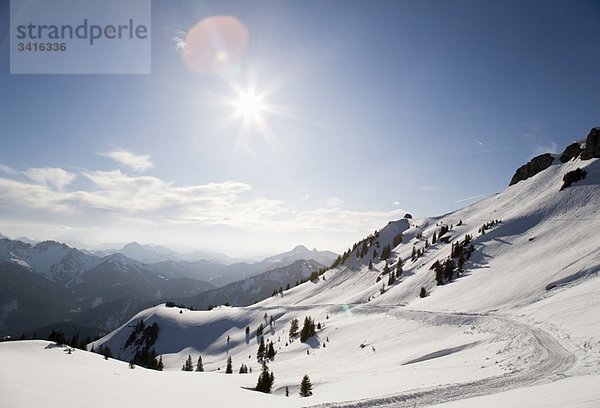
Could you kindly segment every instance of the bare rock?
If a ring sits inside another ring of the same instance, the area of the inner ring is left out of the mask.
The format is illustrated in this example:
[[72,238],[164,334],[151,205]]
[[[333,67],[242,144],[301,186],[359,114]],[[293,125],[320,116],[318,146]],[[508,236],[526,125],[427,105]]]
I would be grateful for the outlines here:
[[535,175],[548,168],[554,162],[554,158],[551,154],[547,153],[535,157],[529,162],[518,169],[512,178],[509,186],[517,183],[520,181],[525,180]]

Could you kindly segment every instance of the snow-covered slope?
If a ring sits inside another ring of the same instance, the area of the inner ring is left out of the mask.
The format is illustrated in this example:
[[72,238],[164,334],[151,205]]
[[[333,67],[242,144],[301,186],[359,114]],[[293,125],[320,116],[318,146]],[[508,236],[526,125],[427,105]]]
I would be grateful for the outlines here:
[[17,259],[28,264],[32,270],[50,280],[61,284],[67,286],[80,279],[82,274],[99,263],[100,258],[88,255],[76,249],[55,241],[45,241],[32,245],[18,240],[0,239],[0,260],[6,260]]
[[[408,305],[416,308],[473,311],[488,311],[507,308],[531,302],[547,294],[547,288],[574,280],[596,276],[600,270],[600,244],[598,232],[600,228],[600,164],[597,159],[586,161],[577,160],[564,164],[557,163],[541,173],[480,202],[444,216],[411,221],[411,227],[403,233],[403,243],[393,249],[389,262],[391,269],[395,269],[397,259],[402,258],[404,262],[402,278],[381,296],[380,289],[387,279],[376,283],[386,263],[375,257],[372,271],[365,266],[372,254],[372,249],[358,263],[353,255],[345,268],[339,268],[326,274],[327,281],[321,283],[312,290],[284,301],[302,304],[326,303],[335,298],[337,303],[362,303],[370,300],[376,304]],[[450,255],[453,242],[461,241],[467,233],[472,236],[475,250],[466,265],[464,275],[447,285],[436,286],[435,275],[429,268],[437,260],[443,261]],[[427,239],[431,245],[433,233],[439,234],[442,223],[453,227],[446,235],[452,243],[437,242],[429,247],[415,263],[411,259],[412,248],[422,249]],[[585,169],[588,174],[587,178],[560,192],[564,174],[577,168]],[[395,224],[391,224],[381,230],[376,240],[381,248],[389,244],[394,233],[387,233]],[[480,226],[494,220],[502,221],[484,234],[478,233]],[[432,295],[422,299],[418,296],[422,286]]]
[[[600,383],[600,278],[600,240],[600,161],[575,159],[562,163],[557,158],[548,168],[487,199],[444,216],[415,220],[409,218],[392,222],[348,250],[341,265],[325,272],[319,279],[305,283],[255,305],[241,308],[219,307],[209,311],[194,311],[161,305],[144,310],[116,330],[92,344],[97,349],[109,346],[116,357],[128,362],[141,346],[125,344],[140,320],[147,326],[156,323],[160,329],[153,347],[162,358],[167,372],[152,374],[163,378],[168,387],[183,378],[204,378],[204,373],[184,373],[180,370],[186,358],[202,356],[205,370],[224,382],[211,384],[221,406],[239,406],[238,392],[245,393],[244,406],[292,406],[407,407],[443,404],[450,407],[503,407],[511,404],[523,407],[559,406],[600,407],[600,392],[594,384]],[[260,367],[256,357],[260,337],[255,334],[261,324],[265,342],[273,342],[277,355],[267,363],[276,376],[272,395],[265,398],[239,387],[254,388]],[[459,276],[438,286],[432,264],[448,260],[456,243],[463,243],[468,234],[474,249]],[[301,322],[310,315],[321,328],[304,344],[296,336],[289,338],[290,320],[297,319]],[[586,178],[561,191],[564,174],[579,168],[587,172]],[[298,387],[304,373],[309,375],[315,388],[311,398],[298,398]],[[223,374],[228,356],[232,358],[235,373],[243,362],[253,370],[253,374]],[[402,259],[402,272],[394,282],[389,281],[390,272],[398,272],[398,261]],[[9,386],[18,386],[24,378],[9,379]],[[381,260],[389,245],[389,258]],[[49,406],[59,406],[59,398]],[[428,296],[420,296],[423,287]]]

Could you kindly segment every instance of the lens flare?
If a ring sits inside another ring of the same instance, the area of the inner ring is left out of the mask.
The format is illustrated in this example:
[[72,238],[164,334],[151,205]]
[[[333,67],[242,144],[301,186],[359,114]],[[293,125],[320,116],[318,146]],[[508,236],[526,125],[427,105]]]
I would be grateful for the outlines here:
[[182,50],[182,58],[187,68],[194,72],[204,74],[215,74],[225,77],[231,77],[240,71],[239,66],[246,52],[249,40],[249,31],[239,20],[232,16],[211,16],[202,20],[195,25],[186,33],[185,40]]

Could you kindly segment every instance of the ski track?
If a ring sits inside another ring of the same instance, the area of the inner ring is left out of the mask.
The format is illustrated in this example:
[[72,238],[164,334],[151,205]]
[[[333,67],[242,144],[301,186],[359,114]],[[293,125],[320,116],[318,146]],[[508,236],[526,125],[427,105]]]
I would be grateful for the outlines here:
[[[495,331],[498,338],[506,337],[509,332],[511,349],[517,348],[524,342],[530,341],[535,351],[528,356],[536,361],[525,363],[523,369],[515,369],[507,373],[470,382],[448,384],[432,387],[411,390],[397,394],[351,401],[319,404],[312,406],[322,408],[404,407],[427,406],[452,401],[497,393],[540,383],[554,381],[567,377],[566,372],[574,366],[578,358],[570,352],[554,337],[543,329],[518,322],[507,316],[489,314],[436,312],[405,309],[397,306],[355,304],[353,311],[360,313],[379,312],[390,313],[401,318],[421,321],[426,324],[441,325],[472,325],[487,331]],[[340,308],[344,305],[330,304],[318,305],[320,306]],[[308,307],[286,307],[290,309],[304,309]]]

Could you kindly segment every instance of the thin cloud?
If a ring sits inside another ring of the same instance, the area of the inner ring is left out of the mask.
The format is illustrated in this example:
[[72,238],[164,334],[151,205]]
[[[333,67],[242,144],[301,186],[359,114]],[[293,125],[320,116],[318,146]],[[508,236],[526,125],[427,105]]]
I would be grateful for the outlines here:
[[154,165],[150,159],[150,155],[137,155],[133,153],[129,152],[125,150],[117,150],[109,152],[98,153],[99,156],[107,157],[121,164],[134,170],[139,172],[143,172],[154,166]]
[[121,170],[103,171],[86,169],[77,174],[83,181],[74,192],[63,189],[72,182],[76,175],[57,168],[29,169],[25,173],[34,183],[0,176],[0,222],[26,220],[32,224],[36,222],[59,229],[65,226],[81,229],[95,227],[121,235],[146,229],[154,231],[165,230],[177,231],[216,226],[267,234],[280,234],[303,231],[309,234],[334,233],[366,234],[374,228],[387,222],[402,217],[405,211],[397,207],[390,211],[355,211],[342,207],[343,201],[336,197],[331,197],[326,201],[330,206],[307,209],[298,209],[292,204],[281,200],[249,195],[252,185],[233,181],[195,185],[178,186],[153,176],[124,174]]
[[61,191],[67,186],[73,182],[76,177],[76,175],[60,168],[46,167],[44,168],[31,168],[24,172],[26,177],[39,184],[43,184],[52,186]]
[[459,203],[485,197],[488,195],[486,194],[481,194],[479,195],[473,196],[461,199],[454,201],[454,203]]
[[15,170],[10,167],[6,165],[0,164],[0,172],[4,173],[10,176],[14,175],[17,173],[16,170]]
[[344,205],[344,201],[339,198],[335,197],[329,197],[326,201],[326,202],[329,207],[338,208],[343,206]]

